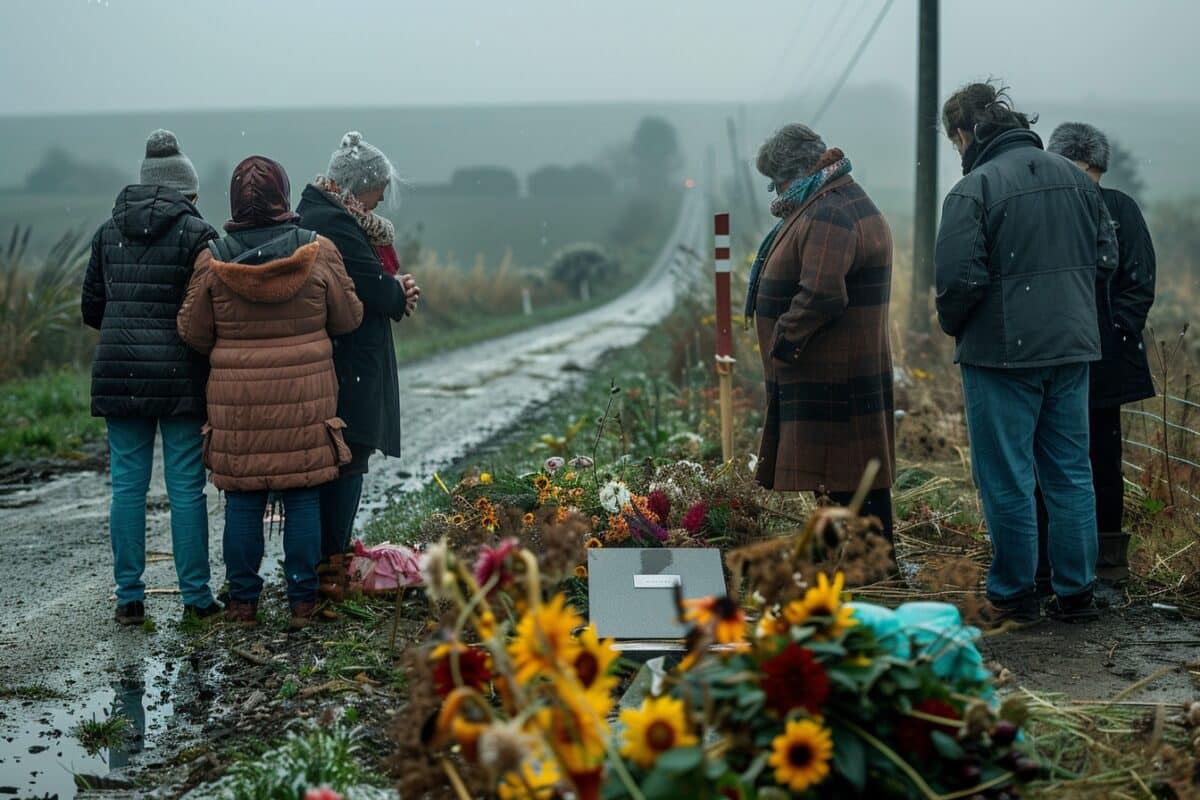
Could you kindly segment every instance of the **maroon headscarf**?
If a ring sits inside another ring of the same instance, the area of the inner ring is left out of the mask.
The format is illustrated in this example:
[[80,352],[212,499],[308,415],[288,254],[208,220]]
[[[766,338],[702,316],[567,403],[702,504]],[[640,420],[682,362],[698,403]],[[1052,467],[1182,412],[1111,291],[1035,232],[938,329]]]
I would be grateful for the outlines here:
[[242,230],[292,222],[300,217],[290,209],[290,182],[284,168],[272,159],[262,156],[251,156],[240,162],[234,170],[231,181],[229,194],[232,218],[225,224],[224,229],[231,233]]

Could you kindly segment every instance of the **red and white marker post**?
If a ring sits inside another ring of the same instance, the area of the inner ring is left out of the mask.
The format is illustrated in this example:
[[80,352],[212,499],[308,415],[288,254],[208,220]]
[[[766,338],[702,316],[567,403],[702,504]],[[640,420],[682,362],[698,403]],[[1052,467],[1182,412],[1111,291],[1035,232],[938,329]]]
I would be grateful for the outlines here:
[[716,213],[714,217],[714,255],[716,310],[716,370],[719,382],[719,393],[722,457],[727,464],[733,456],[732,381],[732,371],[734,363],[731,329],[731,300],[730,222],[728,213]]

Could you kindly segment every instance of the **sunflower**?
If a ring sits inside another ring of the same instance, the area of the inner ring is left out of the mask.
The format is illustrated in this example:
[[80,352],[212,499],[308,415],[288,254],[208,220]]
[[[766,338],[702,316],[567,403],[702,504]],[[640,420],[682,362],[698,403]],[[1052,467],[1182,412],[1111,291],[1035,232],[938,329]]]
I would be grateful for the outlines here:
[[455,514],[449,518],[452,525],[458,526],[462,526],[466,520],[464,514]]
[[652,768],[659,756],[671,749],[689,747],[697,744],[698,739],[687,727],[685,709],[682,700],[666,696],[655,698],[647,698],[639,709],[627,709],[621,712],[620,720],[626,727],[622,735],[621,755],[646,769]]
[[497,787],[498,797],[502,800],[550,800],[558,795],[556,788],[562,777],[556,761],[552,758],[538,760],[526,759],[518,769],[504,774]]
[[723,644],[745,645],[746,614],[729,596],[687,600],[684,601],[685,612],[684,620],[694,622],[700,627],[712,626],[714,641]]
[[583,689],[587,700],[601,717],[605,716],[611,708],[613,700],[612,693],[618,683],[617,676],[610,674],[612,665],[618,658],[617,652],[612,648],[610,639],[599,641],[593,625],[589,625],[577,639],[580,646],[571,664],[577,680]]
[[546,492],[549,488],[551,484],[550,478],[544,474],[539,474],[534,480],[534,486],[539,492]]
[[822,782],[830,774],[830,764],[833,754],[833,742],[829,731],[814,721],[805,719],[788,721],[784,731],[772,741],[772,753],[767,763],[775,768],[775,778],[778,783],[788,787],[793,793],[799,793]]
[[491,507],[491,503],[487,497],[481,496],[475,501],[474,506],[477,510],[484,511]]
[[517,672],[518,681],[523,684],[540,674],[546,673],[553,674],[561,671],[561,665],[572,663],[580,645],[572,637],[572,631],[583,624],[581,617],[573,609],[565,605],[563,594],[558,594],[548,602],[526,612],[517,624],[515,638],[509,646],[509,652]]
[[602,548],[603,544],[599,539],[593,536],[588,539],[584,544],[585,549],[589,549]]
[[532,722],[544,735],[545,740],[553,750],[561,764],[574,782],[578,777],[591,776],[603,767],[606,754],[606,745],[611,733],[606,717],[597,713],[584,696],[569,687],[559,686],[556,691],[548,693],[546,697],[548,704],[534,715]]
[[587,579],[588,575],[588,571],[586,566],[581,564],[576,566],[573,570],[574,577],[581,579]]
[[784,635],[788,633],[789,626],[783,615],[773,610],[769,609],[764,611],[757,623],[756,628],[756,634],[757,638],[762,639]]
[[532,526],[535,521],[535,515],[531,512],[527,512],[522,516],[522,521],[525,526]]
[[784,616],[789,625],[797,625],[807,622],[810,618],[817,617],[829,620],[825,625],[825,634],[830,637],[836,637],[857,624],[853,610],[841,604],[841,597],[844,581],[844,575],[838,571],[832,583],[824,573],[818,573],[817,579],[818,585],[808,589],[803,600],[792,601],[784,608]]

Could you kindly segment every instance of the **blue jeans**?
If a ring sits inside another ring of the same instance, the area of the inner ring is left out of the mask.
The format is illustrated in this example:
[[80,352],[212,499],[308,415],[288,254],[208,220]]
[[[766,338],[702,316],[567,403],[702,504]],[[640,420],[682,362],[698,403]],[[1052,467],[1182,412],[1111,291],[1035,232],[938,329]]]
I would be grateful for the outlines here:
[[1088,388],[1089,367],[1086,363],[1039,368],[994,369],[962,365],[962,377],[973,469],[993,547],[993,556],[987,579],[987,595],[993,602],[1008,604],[1036,593],[1035,579],[1038,557],[1038,529],[1034,490],[1039,482],[1049,511],[1048,548],[1054,594],[1064,598],[1091,590],[1097,554],[1095,499],[1089,455]]
[[164,473],[171,515],[172,550],[181,594],[184,604],[205,607],[214,601],[209,587],[208,528],[207,502],[204,493],[206,474],[202,459],[201,420],[188,418],[107,418],[112,484],[110,526],[118,604],[144,600],[146,497],[151,478],[156,432],[162,430]]
[[[268,491],[226,492],[224,555],[231,599],[246,602],[257,602],[262,590],[263,580],[259,573],[264,551],[263,519],[268,499]],[[319,492],[316,488],[284,491],[280,494],[284,508],[284,568],[287,585],[287,595],[290,603],[311,602],[316,600],[318,582],[316,567],[321,555],[321,538]]]

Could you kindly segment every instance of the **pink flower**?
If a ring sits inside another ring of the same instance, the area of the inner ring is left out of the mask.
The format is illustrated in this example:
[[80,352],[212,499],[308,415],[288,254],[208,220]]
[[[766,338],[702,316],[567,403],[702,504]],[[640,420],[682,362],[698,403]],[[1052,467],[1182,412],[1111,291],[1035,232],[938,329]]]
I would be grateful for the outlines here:
[[548,474],[553,475],[564,466],[565,461],[562,457],[556,456],[552,456],[544,461],[544,469]]
[[343,800],[343,796],[328,786],[322,786],[315,789],[308,789],[304,796],[304,800]]
[[700,501],[688,509],[683,518],[682,525],[691,534],[696,535],[700,534],[705,527],[708,508],[706,502]]
[[503,540],[494,548],[485,545],[481,547],[474,571],[476,582],[482,589],[495,575],[497,579],[495,588],[507,585],[513,580],[513,574],[508,565],[509,558],[519,544],[516,538],[511,537]]
[[670,500],[666,494],[660,490],[653,490],[647,497],[647,504],[649,509],[657,518],[657,522],[661,525],[667,525],[671,507]]

